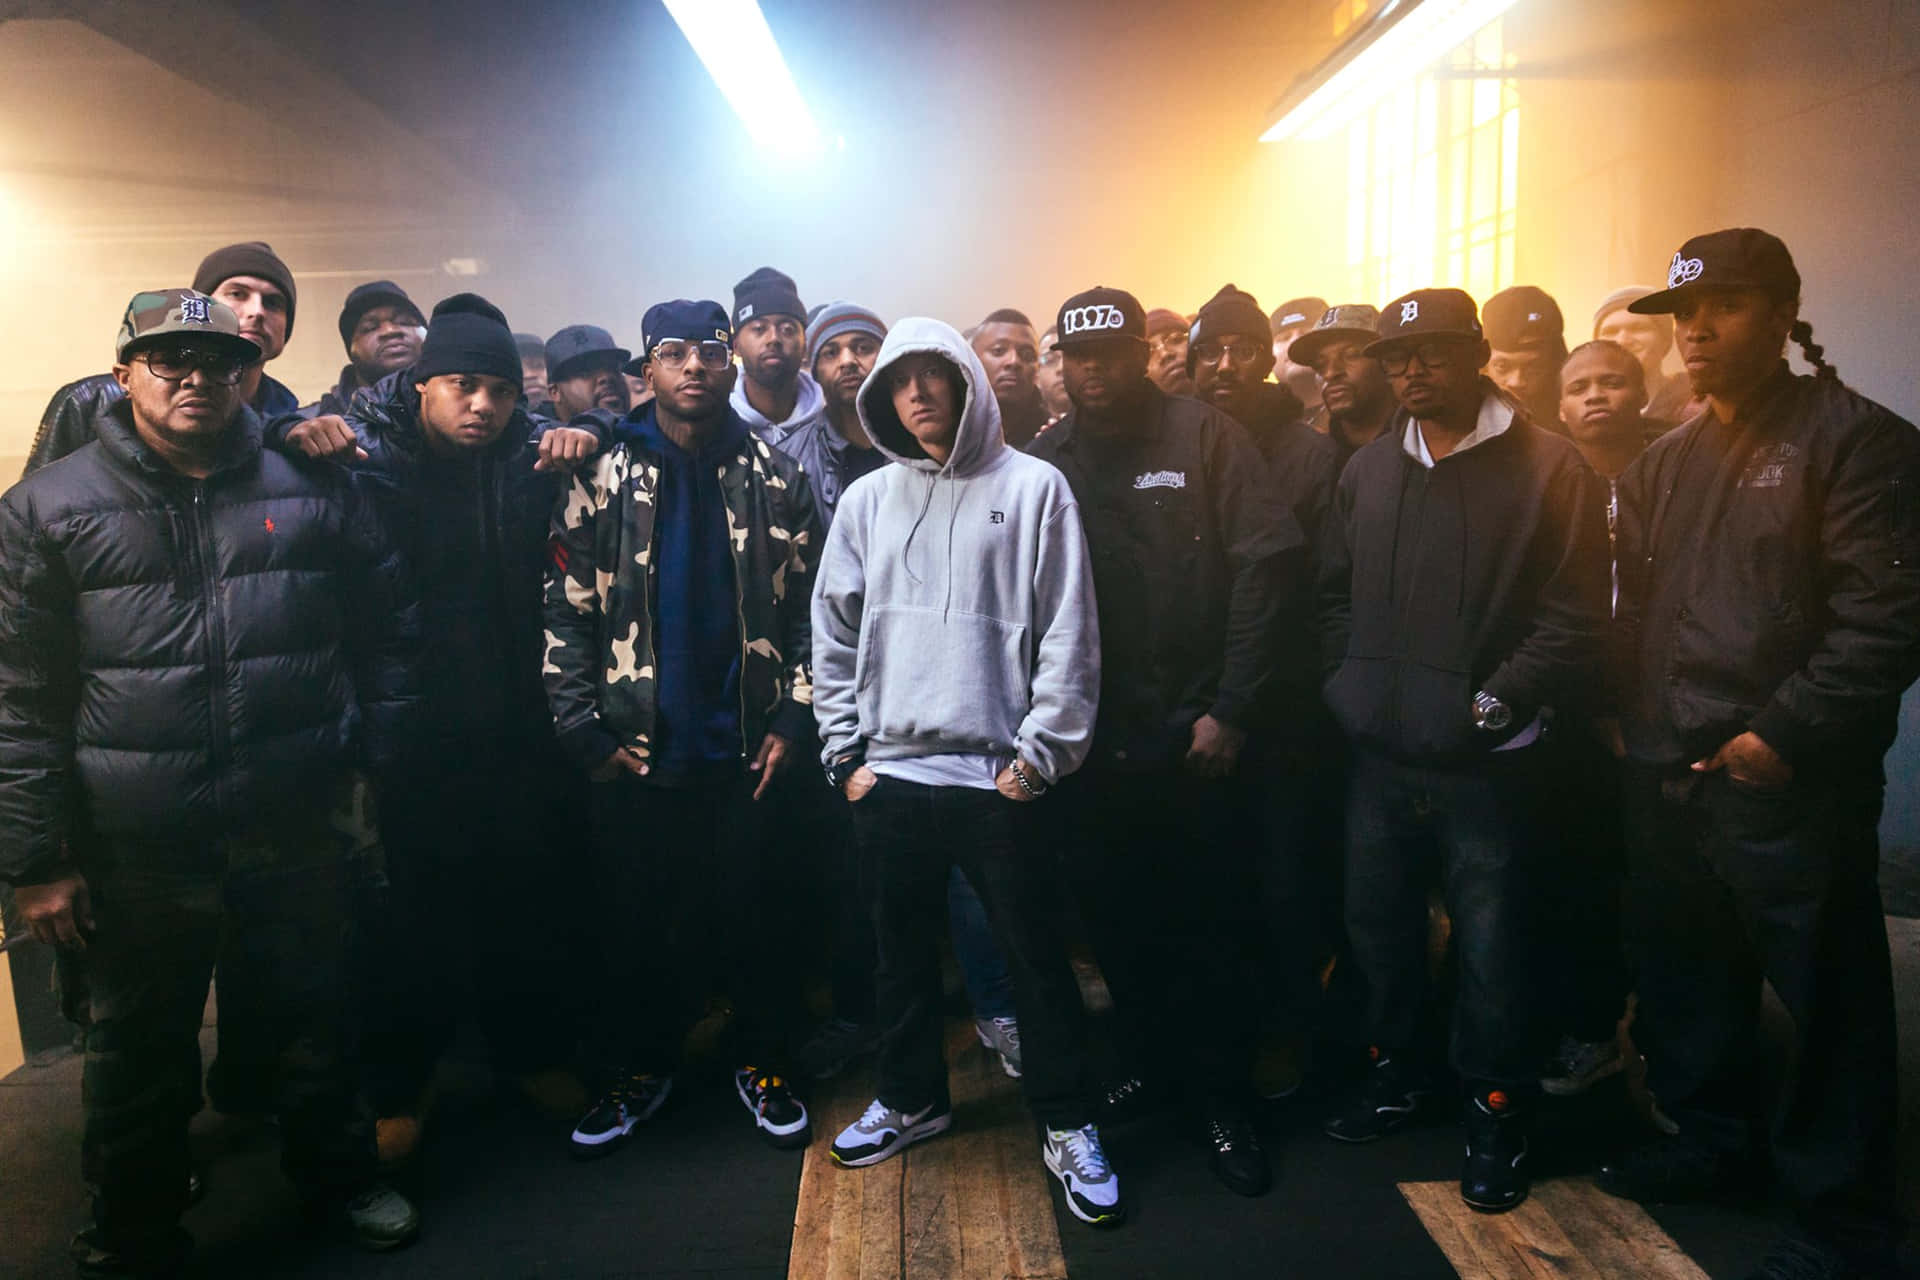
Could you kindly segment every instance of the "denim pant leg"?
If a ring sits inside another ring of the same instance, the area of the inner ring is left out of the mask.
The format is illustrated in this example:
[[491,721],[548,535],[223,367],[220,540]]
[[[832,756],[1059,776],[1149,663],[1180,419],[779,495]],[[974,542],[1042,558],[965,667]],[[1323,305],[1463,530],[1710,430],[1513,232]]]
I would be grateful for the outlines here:
[[949,919],[954,957],[960,970],[974,1016],[982,1019],[1016,1016],[1009,969],[997,945],[980,896],[960,865],[955,864],[950,875],[948,897]]
[[1349,785],[1346,829],[1345,912],[1349,943],[1364,988],[1366,1032],[1371,1043],[1387,1055],[1406,1054],[1417,1047],[1429,997],[1427,969],[1428,890],[1434,876],[1431,836],[1415,808],[1431,803],[1414,771],[1364,751],[1357,753]]
[[[875,1073],[877,1097],[889,1106],[911,1113],[933,1104],[945,1105],[949,1096],[942,1030],[939,931],[946,926],[945,907],[950,864],[947,836],[934,820],[934,788],[883,776],[865,796],[851,805],[854,827],[872,876],[874,929],[877,945],[876,1016],[881,1038]],[[953,838],[970,839],[971,832],[960,832]]]

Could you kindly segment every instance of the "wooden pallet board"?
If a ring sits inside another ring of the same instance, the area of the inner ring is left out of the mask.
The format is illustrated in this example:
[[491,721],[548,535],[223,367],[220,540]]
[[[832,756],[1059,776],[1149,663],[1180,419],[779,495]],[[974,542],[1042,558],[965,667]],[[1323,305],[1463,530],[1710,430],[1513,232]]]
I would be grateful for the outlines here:
[[1528,1200],[1510,1212],[1490,1215],[1474,1212],[1461,1201],[1457,1182],[1401,1183],[1399,1190],[1457,1272],[1471,1280],[1611,1280],[1628,1275],[1640,1280],[1709,1280],[1706,1275],[1641,1207],[1601,1192],[1588,1178],[1556,1179],[1536,1184]]

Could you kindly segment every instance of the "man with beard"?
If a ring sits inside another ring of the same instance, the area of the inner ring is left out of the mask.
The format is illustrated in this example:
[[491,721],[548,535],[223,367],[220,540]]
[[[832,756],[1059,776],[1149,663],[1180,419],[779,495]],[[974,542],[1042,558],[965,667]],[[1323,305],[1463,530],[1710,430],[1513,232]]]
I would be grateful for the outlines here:
[[633,407],[623,370],[630,360],[630,352],[617,346],[608,330],[585,324],[565,327],[550,337],[545,346],[548,387],[552,397],[554,419],[570,423],[576,416],[596,410],[621,418]]
[[1321,395],[1318,380],[1312,369],[1294,363],[1288,355],[1292,342],[1317,325],[1327,309],[1327,303],[1319,297],[1307,296],[1286,301],[1269,316],[1273,339],[1273,347],[1276,363],[1276,380],[1290,389],[1302,405],[1305,412],[1318,430],[1321,405]]
[[1189,342],[1189,323],[1183,315],[1170,309],[1156,308],[1146,314],[1146,328],[1149,351],[1148,377],[1165,393],[1171,395],[1192,395],[1193,383],[1187,364],[1187,354]]
[[[238,316],[241,335],[260,351],[259,359],[245,370],[239,385],[241,400],[266,422],[298,410],[298,400],[289,389],[264,372],[264,365],[281,355],[291,335],[297,296],[291,269],[263,242],[246,242],[222,247],[205,256],[194,275],[193,289],[216,298]],[[95,438],[94,418],[109,411],[125,394],[112,372],[83,378],[56,391],[45,410],[22,474],[27,474],[74,451]]]
[[1562,431],[1559,415],[1560,368],[1567,355],[1562,314],[1554,299],[1536,286],[1517,286],[1492,295],[1483,307],[1483,326],[1491,352],[1485,372],[1497,387],[1525,410],[1536,425],[1557,432]]
[[[1799,1221],[1752,1274],[1758,1280],[1895,1275],[1901,1221],[1895,1196],[1898,1062],[1888,941],[1877,882],[1885,754],[1897,735],[1902,695],[1920,672],[1919,437],[1913,425],[1843,386],[1800,314],[1801,279],[1784,243],[1760,229],[1732,228],[1690,238],[1673,257],[1665,290],[1629,304],[1639,314],[1670,314],[1693,390],[1708,407],[1650,446],[1620,482],[1620,688],[1628,779],[1628,934],[1639,1000],[1633,1034],[1648,1063],[1648,1085],[1679,1132],[1654,1138],[1602,1169],[1601,1188],[1640,1200],[1674,1201],[1752,1189],[1770,1171]],[[1764,1080],[1763,983],[1791,1014],[1790,1066],[1776,1091]],[[1783,356],[1789,339],[1800,346],[1814,374],[1795,376]]]
[[729,398],[733,409],[767,445],[778,447],[784,439],[826,413],[822,389],[802,366],[807,354],[807,309],[799,298],[793,279],[771,267],[761,267],[735,284],[733,322],[740,375],[735,381]]
[[1038,386],[1039,344],[1032,322],[1021,312],[1009,308],[992,311],[969,336],[971,344],[987,370],[992,390],[1000,409],[1003,430],[1008,445],[1024,450],[1045,424],[1049,417]]
[[823,393],[824,413],[790,434],[778,447],[799,462],[812,481],[825,525],[830,525],[841,495],[858,478],[886,464],[884,456],[875,450],[858,416],[857,392],[871,370],[887,329],[874,312],[850,302],[835,301],[819,308],[807,331],[811,376]]
[[1333,446],[1336,477],[1355,452],[1383,433],[1397,409],[1389,380],[1377,360],[1364,353],[1375,338],[1379,312],[1367,304],[1344,304],[1327,308],[1313,328],[1293,340],[1286,355],[1291,364],[1312,370],[1321,385],[1324,429]]
[[407,294],[394,282],[382,280],[360,284],[349,293],[339,318],[339,331],[349,359],[334,387],[299,412],[305,417],[346,414],[362,394],[368,392],[383,378],[413,363],[418,358],[425,333],[425,319]]

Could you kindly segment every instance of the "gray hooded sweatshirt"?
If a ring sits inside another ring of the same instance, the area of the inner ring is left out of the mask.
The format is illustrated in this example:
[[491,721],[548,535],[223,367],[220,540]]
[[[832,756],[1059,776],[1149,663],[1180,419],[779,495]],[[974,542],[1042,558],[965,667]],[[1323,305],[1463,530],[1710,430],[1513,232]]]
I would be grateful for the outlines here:
[[[1059,470],[1005,445],[999,411],[981,362],[958,332],[937,320],[909,317],[891,329],[857,400],[862,423],[889,463],[846,489],[823,551],[812,596],[814,705],[827,764],[862,749],[870,761],[953,754],[1019,757],[1053,783],[1079,768],[1090,747],[1100,687],[1100,643],[1090,560],[1074,495]],[[893,411],[888,366],[917,351],[939,353],[959,369],[967,389],[954,447],[944,467],[929,459]]]

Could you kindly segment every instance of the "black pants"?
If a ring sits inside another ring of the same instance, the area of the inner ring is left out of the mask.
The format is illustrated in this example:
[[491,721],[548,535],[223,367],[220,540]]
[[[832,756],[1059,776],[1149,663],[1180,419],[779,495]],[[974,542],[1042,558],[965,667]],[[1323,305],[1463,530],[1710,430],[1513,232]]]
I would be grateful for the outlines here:
[[188,1121],[199,1105],[198,1036],[216,955],[244,970],[261,1000],[254,1009],[250,1035],[272,1048],[271,1104],[280,1118],[284,1169],[306,1197],[317,1199],[353,1191],[373,1173],[370,1125],[357,1108],[343,1054],[342,988],[355,882],[361,873],[339,833],[317,814],[309,826],[232,838],[194,849],[111,842],[85,864],[98,928],[85,954],[91,1001],[83,1076],[83,1172],[93,1196],[95,1223],[106,1243],[136,1265],[170,1258],[188,1195]]
[[1534,987],[1544,1032],[1590,1042],[1614,1039],[1630,986],[1621,924],[1626,870],[1625,823],[1621,802],[1621,766],[1586,723],[1556,722],[1556,732],[1546,746],[1549,776],[1545,784],[1558,820],[1551,824],[1549,852],[1537,862],[1532,898],[1538,980]]
[[1430,770],[1357,750],[1349,795],[1345,909],[1351,947],[1367,989],[1367,1021],[1372,1043],[1389,1054],[1415,1054],[1430,998],[1427,957],[1429,891],[1438,884],[1449,915],[1458,982],[1450,1033],[1450,1064],[1468,1083],[1517,1087],[1537,1081],[1542,1045],[1529,994],[1527,872],[1541,851],[1540,813],[1543,747],[1533,746],[1489,756],[1472,770]]
[[498,1070],[517,1076],[564,1064],[576,1048],[580,1015],[575,976],[584,968],[576,921],[586,851],[559,843],[559,832],[543,820],[552,794],[575,784],[575,777],[542,761],[514,756],[463,762],[461,770],[398,780],[384,792],[381,819],[387,854],[387,890],[356,958],[356,1054],[370,1102],[378,1115],[412,1113],[464,1017],[475,1016]]
[[1136,773],[1082,772],[1062,784],[1058,798],[1079,830],[1069,847],[1072,881],[1100,967],[1112,994],[1122,1049],[1144,1077],[1185,1089],[1192,1101],[1237,1098],[1248,1091],[1258,1003],[1248,992],[1258,920],[1250,853],[1235,820],[1230,782],[1201,780],[1168,770]]
[[[1855,775],[1805,773],[1785,788],[1761,791],[1728,777],[1633,766],[1628,773],[1629,922],[1639,993],[1634,1039],[1648,1060],[1648,1085],[1685,1135],[1731,1155],[1769,1153],[1779,1180],[1807,1216],[1830,1232],[1884,1234],[1894,1220],[1897,1057],[1889,949],[1876,878],[1883,783],[1870,763]],[[1759,1021],[1763,980],[1771,984],[1793,1019],[1793,1061],[1780,1096],[1769,1106],[1758,1085]]]
[[710,993],[731,997],[736,1041],[749,1064],[771,1072],[783,1068],[803,1014],[798,965],[791,963],[792,897],[799,871],[784,850],[782,819],[791,804],[791,778],[776,782],[759,802],[751,798],[756,779],[742,771],[736,777],[684,786],[659,785],[628,775],[591,786],[594,865],[588,881],[602,962],[592,1040],[601,1065],[616,1072],[666,1074],[678,1069],[686,1034],[701,1016]]
[[948,927],[949,870],[958,864],[983,901],[997,943],[1008,964],[1022,1040],[1022,1086],[1037,1117],[1051,1129],[1078,1128],[1087,1123],[1084,1013],[1059,924],[1059,896],[1050,863],[1032,838],[1032,808],[1052,799],[1023,804],[986,789],[928,786],[885,777],[852,808],[855,829],[874,880],[874,925],[880,953],[876,987],[882,1039],[877,1072],[877,1097],[908,1114],[949,1098],[942,1029],[939,942]]

